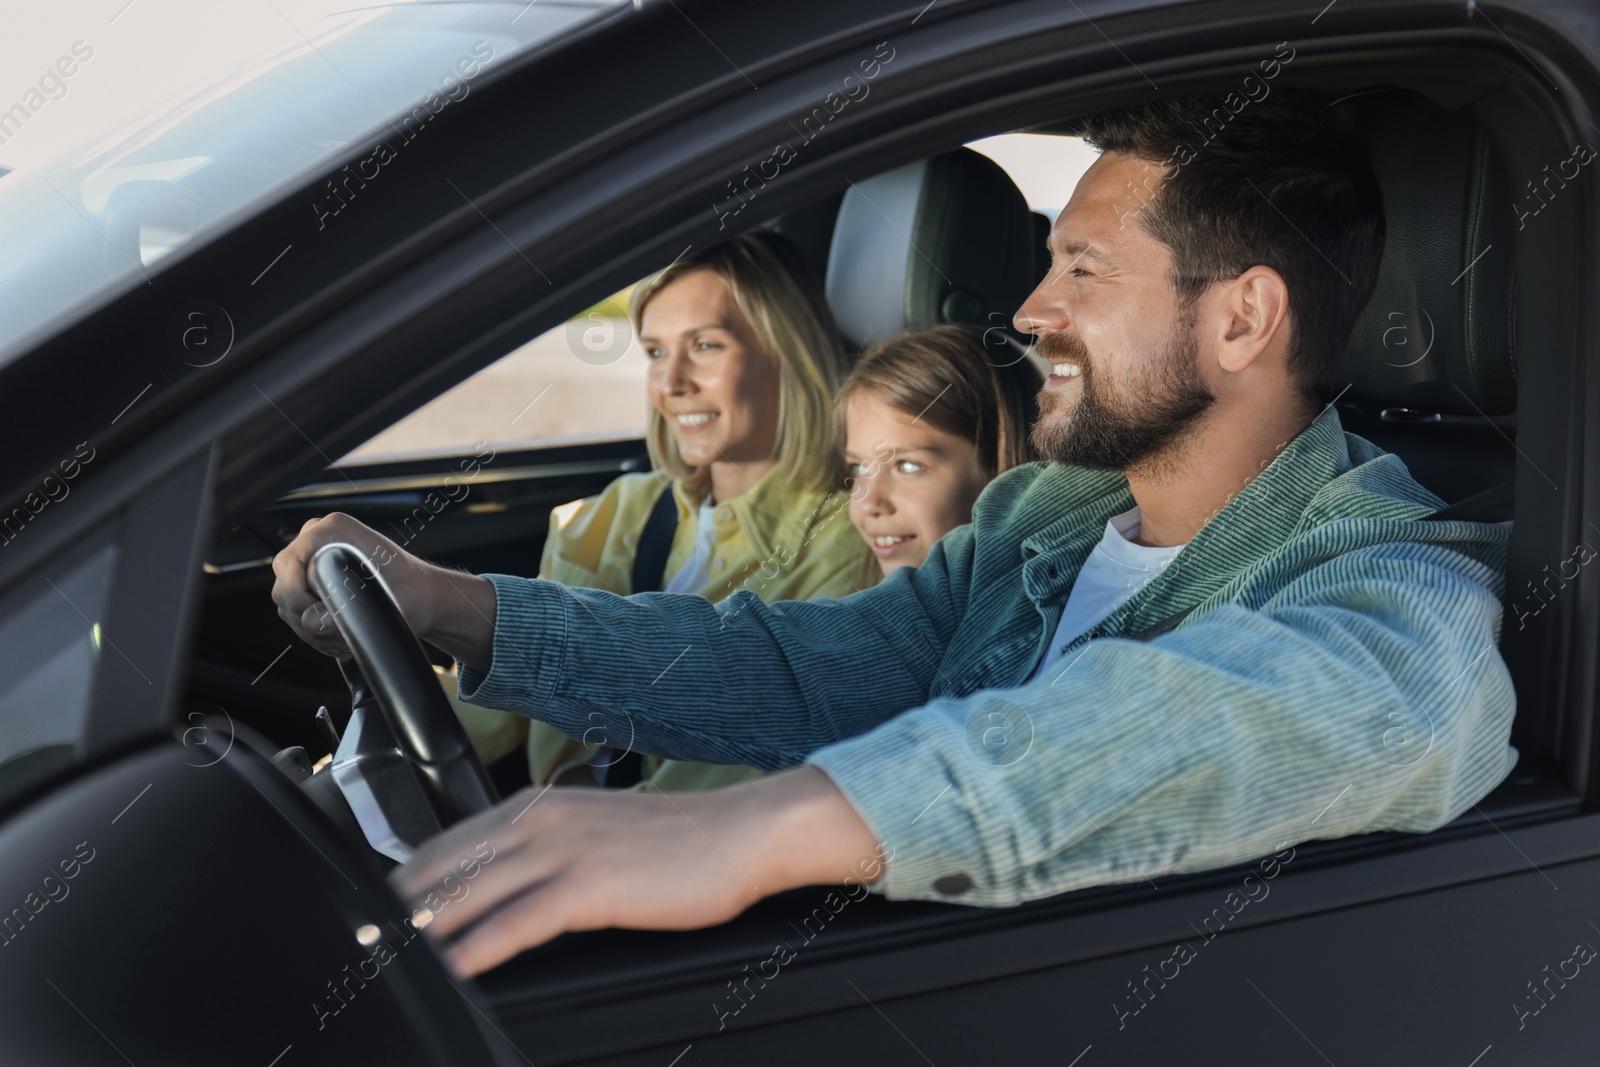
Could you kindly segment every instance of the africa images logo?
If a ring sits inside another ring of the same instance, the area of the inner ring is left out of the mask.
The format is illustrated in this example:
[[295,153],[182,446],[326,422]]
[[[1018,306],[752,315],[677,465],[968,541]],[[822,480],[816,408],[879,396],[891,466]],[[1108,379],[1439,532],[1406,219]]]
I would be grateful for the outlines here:
[[94,49],[82,39],[71,44],[70,54],[61,56],[36,79],[36,87],[27,88],[19,101],[0,111],[0,144],[5,144],[18,134],[31,117],[42,109],[48,101],[60,100],[68,94],[69,88],[67,80],[94,56]]

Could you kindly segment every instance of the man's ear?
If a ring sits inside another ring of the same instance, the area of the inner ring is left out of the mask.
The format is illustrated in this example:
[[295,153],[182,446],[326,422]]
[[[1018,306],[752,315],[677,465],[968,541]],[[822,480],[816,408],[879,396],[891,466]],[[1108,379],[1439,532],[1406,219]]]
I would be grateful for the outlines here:
[[1218,361],[1221,369],[1236,373],[1247,369],[1281,337],[1286,349],[1291,327],[1287,287],[1280,274],[1271,268],[1259,265],[1250,268],[1225,286],[1221,295],[1225,325]]

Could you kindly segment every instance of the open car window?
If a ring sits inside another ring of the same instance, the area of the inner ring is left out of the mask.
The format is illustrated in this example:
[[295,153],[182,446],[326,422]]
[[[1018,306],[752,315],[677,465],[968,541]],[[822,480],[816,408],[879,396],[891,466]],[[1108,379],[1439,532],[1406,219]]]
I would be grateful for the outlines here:
[[1099,152],[1079,137],[1021,132],[991,136],[967,143],[967,147],[988,157],[1004,169],[1023,195],[1032,211],[1044,215],[1053,222],[1068,201],[1079,180],[1098,157]]
[[644,435],[646,357],[635,340],[627,312],[629,290],[623,290],[526,343],[364,443],[339,462],[338,466],[476,452],[482,445],[523,447],[640,438]]
[[[629,287],[523,345],[359,446],[339,461],[338,466],[471,453],[485,444],[526,447],[641,438],[644,432],[647,404],[644,391],[646,360],[635,339],[628,316]],[[983,138],[966,145],[996,161],[1019,187],[1032,210],[1053,220],[1099,153],[1076,136],[1012,133]]]

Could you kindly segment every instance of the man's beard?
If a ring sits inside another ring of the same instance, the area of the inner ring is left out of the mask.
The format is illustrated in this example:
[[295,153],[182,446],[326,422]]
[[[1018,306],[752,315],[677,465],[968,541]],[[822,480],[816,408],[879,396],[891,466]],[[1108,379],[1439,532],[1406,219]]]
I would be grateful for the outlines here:
[[1165,352],[1114,391],[1098,384],[1100,372],[1089,364],[1087,352],[1080,339],[1060,332],[1041,335],[1035,350],[1050,363],[1076,363],[1081,369],[1080,397],[1073,412],[1051,418],[1065,398],[1046,386],[1039,394],[1040,416],[1029,436],[1034,447],[1043,458],[1061,464],[1121,472],[1157,466],[1161,456],[1198,428],[1199,419],[1216,400],[1201,378],[1197,364],[1198,346],[1192,324],[1178,318]]

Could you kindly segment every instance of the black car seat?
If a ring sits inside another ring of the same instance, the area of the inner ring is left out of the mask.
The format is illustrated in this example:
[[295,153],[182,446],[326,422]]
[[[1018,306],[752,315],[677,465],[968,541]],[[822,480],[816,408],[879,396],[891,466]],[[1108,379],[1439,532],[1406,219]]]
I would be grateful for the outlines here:
[[[1336,381],[1350,386],[1338,404],[1345,428],[1400,456],[1415,478],[1449,503],[1432,517],[1504,522],[1513,518],[1513,478],[1517,457],[1517,287],[1512,254],[1515,242],[1510,184],[1485,130],[1467,114],[1451,111],[1410,90],[1379,86],[1334,101],[1370,154],[1383,191],[1388,233],[1379,279],[1371,300],[1356,324]],[[1561,641],[1558,618],[1553,612],[1522,631],[1502,620],[1501,649],[1521,699],[1536,691],[1546,651]],[[1511,737],[1527,765],[1545,760],[1552,744],[1535,717],[1519,715]],[[1541,562],[1528,537],[1513,530],[1507,570],[1507,591],[1516,590]],[[1517,792],[1518,775],[1496,792]]]
[[1415,478],[1455,507],[1446,514],[1488,521],[1511,519],[1510,485],[1515,461],[1516,365],[1515,284],[1509,184],[1483,129],[1465,115],[1447,110],[1411,90],[1384,87],[1348,96],[1334,102],[1370,153],[1383,191],[1388,233],[1379,279],[1373,296],[1354,327],[1336,382],[1349,387],[1339,402],[1344,427],[1401,456]]
[[833,227],[826,270],[826,292],[843,334],[852,346],[863,347],[896,332],[950,323],[968,325],[983,333],[988,346],[1013,345],[1023,337],[1012,332],[1011,319],[1047,268],[1035,215],[1003,168],[971,149],[959,148],[854,183],[844,192]]

